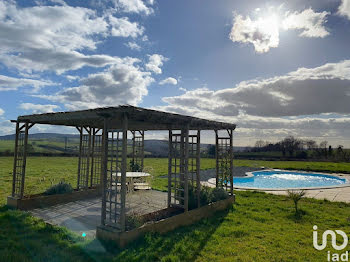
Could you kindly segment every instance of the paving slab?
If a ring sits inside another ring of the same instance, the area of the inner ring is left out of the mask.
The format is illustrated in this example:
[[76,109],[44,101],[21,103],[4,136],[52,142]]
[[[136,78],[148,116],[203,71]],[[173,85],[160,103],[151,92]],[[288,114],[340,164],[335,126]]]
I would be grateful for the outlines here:
[[[34,209],[30,211],[32,215],[41,218],[46,222],[55,225],[63,226],[81,235],[85,233],[86,237],[90,238],[94,238],[96,233],[96,227],[101,224],[101,197],[96,197],[96,198],[85,200],[81,200],[63,204],[59,204],[51,207]],[[167,207],[167,193],[153,190],[139,190],[141,191],[136,191],[127,195],[126,208],[127,213],[137,214],[141,215],[162,209]]]

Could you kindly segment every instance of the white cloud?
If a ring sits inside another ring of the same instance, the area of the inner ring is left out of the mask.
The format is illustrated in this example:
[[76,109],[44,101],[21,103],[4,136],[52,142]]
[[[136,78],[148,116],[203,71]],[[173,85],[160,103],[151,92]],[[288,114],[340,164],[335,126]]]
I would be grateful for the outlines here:
[[172,77],[168,77],[168,78],[162,80],[158,83],[161,85],[169,84],[173,85],[177,85],[178,82],[177,79],[176,79]]
[[[232,28],[229,37],[233,42],[248,43],[253,44],[256,52],[261,53],[267,52],[272,48],[278,47],[280,39],[279,38],[279,34],[280,30],[293,30],[291,29],[301,30],[300,37],[318,37],[322,38],[330,34],[329,33],[324,25],[327,21],[326,18],[329,13],[325,11],[318,13],[309,8],[300,12],[286,12],[283,16],[279,17],[276,13],[272,12],[263,17],[260,17],[253,21],[249,16],[244,17],[240,15],[235,16]],[[261,13],[259,9],[258,13]]]
[[4,135],[13,134],[15,131],[15,124],[10,122],[10,120],[2,120],[0,117],[0,127],[1,125],[0,131],[0,135]]
[[299,116],[304,115],[313,115],[325,113],[329,113],[350,114],[350,107],[348,106],[350,102],[350,60],[346,60],[338,63],[329,63],[319,67],[309,69],[305,68],[301,68],[285,75],[260,80],[244,81],[240,83],[233,88],[223,89],[218,91],[214,91],[204,88],[188,91],[184,94],[179,96],[163,98],[163,100],[171,106],[209,111],[216,115],[229,116],[236,116],[241,113],[258,116],[271,117]]
[[136,37],[142,34],[143,28],[135,22],[131,22],[126,18],[116,18],[112,16],[98,16],[94,10],[81,7],[74,7],[65,5],[43,6],[38,6],[21,8],[16,6],[12,1],[8,1],[0,3],[0,59],[2,63],[9,67],[15,68],[21,71],[43,71],[48,70],[62,73],[68,70],[75,70],[84,66],[101,67],[111,64],[115,62],[115,58],[107,55],[95,55],[97,54],[86,55],[81,52],[83,50],[95,50],[102,39],[111,35],[123,37]]
[[[146,15],[149,15],[153,13],[153,9],[150,7],[146,6],[145,2],[141,0],[114,0],[115,7],[119,10],[128,13],[135,13],[139,14],[142,13]],[[154,1],[149,1],[147,2],[151,5],[153,5]]]
[[287,13],[286,18],[282,21],[282,26],[284,30],[297,29],[303,30],[302,31],[299,36],[306,37],[320,37],[322,38],[330,34],[329,33],[324,26],[324,23],[326,23],[326,16],[329,15],[329,12],[324,11],[320,13],[315,12],[310,8],[301,12]]
[[348,17],[346,18],[350,19],[350,0],[342,0],[341,3],[340,7],[339,5],[338,13],[343,16]]
[[96,74],[91,74],[87,77],[80,80],[81,84],[80,86],[64,89],[54,95],[48,96],[43,95],[37,96],[43,98],[63,103],[67,108],[72,109],[91,108],[105,106],[114,106],[122,104],[126,104],[137,105],[148,92],[147,87],[155,80],[151,77],[151,73],[142,71],[137,65],[140,61],[137,59],[128,57],[123,59],[119,58],[119,61],[104,71]]
[[112,28],[111,31],[112,36],[126,37],[130,37],[135,38],[142,35],[145,29],[136,22],[130,22],[128,18],[127,17],[117,18],[113,16],[109,16],[109,20]]
[[165,57],[159,54],[152,54],[154,55],[149,55],[149,60],[147,64],[145,65],[146,69],[151,71],[157,74],[161,74],[162,72],[161,66],[162,67],[164,62],[169,60]]
[[35,114],[40,113],[49,113],[54,112],[56,109],[61,108],[57,105],[47,104],[44,105],[40,104],[27,103],[24,103],[20,104],[19,108],[29,111],[30,111]]
[[67,75],[65,76],[68,80],[68,81],[72,82],[70,81],[80,80],[80,76],[74,75],[76,76],[71,75]]
[[3,91],[16,90],[20,87],[33,87],[33,92],[37,91],[41,88],[45,86],[55,85],[56,84],[52,82],[47,80],[39,80],[24,78],[17,78],[0,75],[0,91]]
[[268,52],[270,48],[278,47],[279,43],[279,27],[277,19],[274,15],[268,18],[260,18],[254,22],[248,15],[245,19],[242,15],[237,15],[234,20],[233,26],[230,33],[229,37],[233,42],[250,43],[254,45],[256,52],[261,53]]
[[135,50],[140,51],[141,49],[141,45],[140,47],[137,43],[133,42],[129,42],[124,45],[126,46],[132,50]]
[[1,108],[0,109],[0,116],[2,116],[3,115],[5,111]]
[[42,72],[47,70],[54,71],[58,74],[61,74],[68,70],[76,70],[81,68],[85,66],[96,67],[103,67],[115,63],[117,60],[117,58],[106,55],[84,55],[78,52],[74,51],[62,51],[47,49],[35,49],[31,48],[33,49],[28,49],[24,52],[17,55],[8,55],[10,54],[2,55],[0,53],[0,58],[3,63],[9,67],[13,67],[19,70],[30,71],[38,71]]

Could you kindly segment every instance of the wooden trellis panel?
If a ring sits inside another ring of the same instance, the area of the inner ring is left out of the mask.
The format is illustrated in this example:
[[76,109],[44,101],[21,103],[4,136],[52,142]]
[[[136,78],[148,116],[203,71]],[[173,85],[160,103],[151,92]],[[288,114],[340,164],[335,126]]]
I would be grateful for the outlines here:
[[[89,185],[90,169],[91,147],[91,129],[89,128],[84,129],[82,126],[79,130],[80,132],[80,143],[79,156],[78,171],[78,175],[77,188],[80,189],[88,189]],[[87,131],[87,134],[84,134],[84,130]]]
[[122,137],[123,133],[120,131],[110,130],[108,133],[108,147],[107,170],[107,176],[105,188],[106,188],[106,210],[105,225],[110,225],[117,228],[121,229],[120,221],[121,205],[121,178],[122,152],[122,145],[123,141]]
[[21,127],[17,121],[16,126],[16,131],[15,150],[14,159],[13,178],[12,197],[22,198],[24,194],[25,173],[26,163],[26,158],[28,138],[28,132],[29,128],[28,123],[23,124]]
[[103,154],[102,150],[103,146],[102,139],[102,135],[97,133],[101,132],[100,131],[100,129],[96,129],[94,128],[92,132],[92,140],[91,161],[91,169],[90,182],[90,186],[93,187],[100,185],[101,172],[102,164],[102,154]]
[[233,192],[233,155],[232,140],[232,136],[233,130],[227,130],[228,134],[228,137],[221,137],[218,135],[218,131],[216,131],[216,187],[220,187],[224,188],[232,194]]
[[197,129],[196,134],[190,135],[189,136],[189,148],[188,167],[188,171],[189,181],[191,186],[195,192],[197,196],[197,205],[199,208],[200,204],[200,131],[198,130]]
[[174,133],[171,129],[169,132],[169,159],[168,182],[168,205],[183,208],[186,212],[188,209],[188,152],[189,148],[188,144],[189,140],[188,134],[188,130],[182,130],[181,133]]
[[144,167],[144,131],[132,131],[132,135],[133,135],[132,139],[133,145],[133,150],[131,166],[131,171],[136,171],[134,172],[141,171],[142,171]]
[[108,119],[104,119],[103,138],[102,184],[103,193],[102,198],[101,221],[102,225],[108,225],[121,231],[125,231],[125,225],[126,211],[125,207],[126,201],[126,180],[127,158],[127,140],[128,120],[125,114],[122,121],[123,130],[108,129]]

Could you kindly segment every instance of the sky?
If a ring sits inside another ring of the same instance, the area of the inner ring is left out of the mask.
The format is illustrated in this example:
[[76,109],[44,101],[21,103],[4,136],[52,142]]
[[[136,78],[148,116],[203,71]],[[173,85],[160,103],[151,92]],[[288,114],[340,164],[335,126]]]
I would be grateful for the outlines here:
[[[319,142],[326,140],[334,146],[350,146],[350,0],[267,1],[191,0],[164,1],[156,0],[98,0],[78,1],[48,0],[24,1],[2,0],[0,4],[0,135],[14,133],[14,127],[10,120],[26,114],[64,111],[127,104],[237,124],[234,146],[253,146],[256,140],[277,141],[289,135],[304,139],[313,139]],[[75,132],[74,129],[35,125],[30,132]],[[212,135],[204,133],[204,142],[211,142]],[[160,137],[158,133],[152,133],[153,138]]]

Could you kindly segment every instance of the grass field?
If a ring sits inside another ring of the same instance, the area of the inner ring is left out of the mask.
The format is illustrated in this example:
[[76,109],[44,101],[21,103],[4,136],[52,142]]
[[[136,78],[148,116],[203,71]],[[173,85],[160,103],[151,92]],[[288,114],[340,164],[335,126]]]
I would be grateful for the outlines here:
[[[78,158],[72,157],[29,157],[27,161],[25,194],[32,194],[44,192],[50,186],[63,180],[70,183],[75,187],[76,185],[76,179]],[[243,160],[235,160],[234,163],[237,166],[243,166],[258,167],[263,166],[273,168],[320,171],[350,173],[350,163],[313,162],[293,161],[265,161]],[[167,190],[167,179],[159,177],[166,174],[168,167],[166,158],[145,158],[145,167],[153,176],[152,187],[159,190]],[[0,157],[0,204],[4,204],[11,191],[13,161],[13,157]],[[215,168],[215,159],[201,159],[201,169]]]
[[[4,206],[0,208],[0,261],[72,261],[76,262],[83,261],[327,261],[327,249],[318,252],[312,245],[312,225],[317,225],[321,233],[327,229],[340,229],[350,235],[350,204],[304,199],[299,202],[304,215],[297,219],[293,214],[294,207],[292,201],[283,196],[272,195],[256,192],[236,191],[236,197],[237,201],[229,211],[218,213],[193,225],[178,229],[165,235],[149,234],[125,249],[121,250],[113,246],[100,243],[96,240],[86,240],[62,228],[48,225],[25,212],[9,210]],[[77,166],[77,158],[59,157],[28,157],[26,192],[34,193],[42,192],[52,183],[56,183],[64,178],[75,186]],[[235,160],[235,166],[270,167],[292,169],[300,169],[339,172],[350,172],[350,163],[261,161]],[[12,157],[0,157],[0,205],[5,203],[6,196],[10,194],[12,173]],[[154,176],[153,187],[161,190],[166,188],[167,179],[159,177],[167,173],[167,159],[156,159],[146,158],[145,165]],[[213,168],[215,164],[215,159],[203,159],[201,168]]]
[[337,203],[307,199],[301,200],[300,205],[305,215],[300,219],[296,219],[293,214],[293,203],[285,197],[255,192],[237,192],[237,201],[229,211],[218,213],[208,219],[204,219],[193,225],[178,229],[165,235],[150,234],[123,250],[107,245],[107,252],[101,251],[101,244],[96,240],[92,241],[83,239],[61,228],[48,225],[24,212],[1,209],[0,214],[0,261],[12,262],[19,261],[66,261],[83,262],[92,261],[326,261],[328,247],[321,252],[314,249],[312,243],[312,225],[317,225],[321,233],[327,229],[339,229],[349,234],[350,205],[343,203]]

